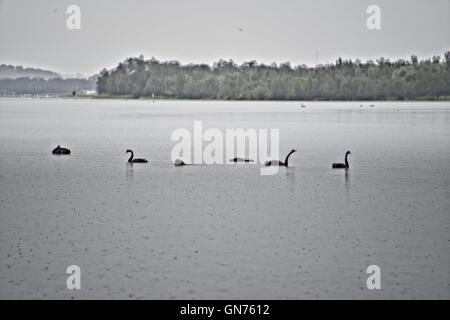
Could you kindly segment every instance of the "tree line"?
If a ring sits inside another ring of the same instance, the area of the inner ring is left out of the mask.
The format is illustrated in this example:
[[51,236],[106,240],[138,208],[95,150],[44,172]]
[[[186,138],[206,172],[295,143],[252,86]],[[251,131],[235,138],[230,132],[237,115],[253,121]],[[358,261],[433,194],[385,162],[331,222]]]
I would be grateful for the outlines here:
[[142,56],[135,58],[128,58],[111,70],[102,69],[97,80],[97,91],[99,95],[118,96],[175,98],[188,99],[284,100],[379,100],[396,99],[403,100],[426,99],[450,99],[450,50],[442,58],[438,56],[419,61],[418,57],[414,55],[408,60],[401,59],[394,61],[381,57],[375,61],[365,61],[338,58],[335,63],[310,67],[303,65],[293,67],[289,62],[278,64],[260,64],[255,61],[246,62],[240,65],[231,60],[220,60],[211,66],[206,64],[194,64],[182,65],[177,61],[161,62],[154,58],[147,60]]

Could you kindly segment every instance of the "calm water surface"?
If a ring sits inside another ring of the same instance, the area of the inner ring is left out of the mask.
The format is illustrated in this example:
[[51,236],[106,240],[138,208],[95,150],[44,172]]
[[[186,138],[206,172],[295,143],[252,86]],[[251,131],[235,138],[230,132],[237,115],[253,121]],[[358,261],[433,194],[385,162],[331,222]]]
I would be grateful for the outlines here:
[[[0,298],[49,298],[74,299],[107,298],[196,299],[247,298],[251,299],[366,298],[450,298],[450,103],[422,103],[378,102],[373,109],[366,103],[324,102],[308,103],[304,110],[298,102],[246,102],[83,100],[23,99],[2,98],[0,104]],[[269,128],[280,129],[280,149],[282,157],[293,148],[300,150],[291,157],[289,167],[272,176],[260,176],[259,165],[217,165],[176,168],[171,164],[170,153],[175,143],[170,140],[172,131],[179,128],[193,129],[193,120],[202,120],[204,129]],[[366,267],[373,264],[381,266],[382,290],[367,290],[366,285]],[[67,290],[65,269],[72,264],[80,265],[82,274],[81,290]],[[125,151],[132,148],[136,155],[151,160],[147,165],[127,165]],[[352,151],[349,171],[331,169],[331,162],[341,162],[347,149]],[[51,150],[58,144],[70,147],[73,155],[65,157],[51,156]]]

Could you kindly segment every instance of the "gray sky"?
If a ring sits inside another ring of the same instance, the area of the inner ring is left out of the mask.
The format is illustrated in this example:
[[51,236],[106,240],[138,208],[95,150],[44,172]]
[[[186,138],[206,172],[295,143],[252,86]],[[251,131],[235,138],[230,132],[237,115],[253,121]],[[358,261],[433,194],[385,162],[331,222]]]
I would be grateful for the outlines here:
[[[155,57],[160,60],[178,60],[182,63],[211,63],[221,58],[234,60],[239,63],[255,59],[263,63],[291,61],[293,65],[302,64],[315,65],[317,49],[319,53],[319,63],[334,62],[337,57],[372,59],[383,56],[393,59],[417,54],[421,59],[436,54],[443,56],[443,52],[450,49],[450,0],[225,0],[54,0],[0,0],[0,63],[20,64],[25,66],[47,68],[63,74],[81,73],[87,76],[96,73],[104,67],[111,68],[126,57],[144,54],[145,58]],[[366,28],[366,9],[371,3],[381,7],[381,30],[371,31]],[[67,30],[66,25],[66,9],[71,3],[81,7],[81,30]]]

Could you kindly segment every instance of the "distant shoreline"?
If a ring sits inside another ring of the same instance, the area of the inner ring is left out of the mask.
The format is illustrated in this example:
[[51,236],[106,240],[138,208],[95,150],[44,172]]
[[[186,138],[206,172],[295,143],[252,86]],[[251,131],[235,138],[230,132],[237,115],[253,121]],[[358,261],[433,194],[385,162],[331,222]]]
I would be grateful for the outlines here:
[[440,97],[440,99],[432,98],[428,98],[408,100],[399,99],[359,100],[354,100],[340,99],[330,100],[322,99],[306,100],[282,99],[284,100],[270,99],[211,99],[207,98],[203,99],[185,98],[169,98],[161,97],[153,99],[152,97],[140,97],[136,98],[131,96],[98,95],[80,95],[75,98],[68,94],[59,96],[51,94],[53,95],[0,95],[0,98],[35,99],[54,99],[75,100],[79,99],[102,100],[122,100],[145,101],[155,101],[156,104],[159,101],[182,101],[229,102],[303,102],[367,102],[365,103],[372,102],[450,102],[450,97]]
[[[378,100],[335,100],[319,99],[307,100],[285,99],[281,100],[275,99],[212,99],[204,98],[206,99],[174,98],[154,98],[155,102],[160,101],[201,101],[240,102],[419,102],[423,101],[430,102],[446,102],[450,101],[450,97],[441,97],[441,99],[431,98],[427,98],[411,100],[394,99]],[[93,96],[88,98],[102,100],[138,100],[153,101],[152,97],[142,97],[136,98],[129,96]]]

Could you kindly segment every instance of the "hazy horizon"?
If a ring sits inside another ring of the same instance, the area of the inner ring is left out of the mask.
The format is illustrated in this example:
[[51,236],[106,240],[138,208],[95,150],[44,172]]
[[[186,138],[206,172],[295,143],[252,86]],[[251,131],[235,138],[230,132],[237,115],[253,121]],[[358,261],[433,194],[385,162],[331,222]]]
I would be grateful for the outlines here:
[[[143,53],[145,60],[154,57],[160,61],[177,60],[182,64],[197,63],[211,64],[220,59],[232,59],[237,63],[253,60],[266,64],[288,62],[294,65],[305,64],[309,66],[334,62],[339,57],[350,59],[373,60],[382,56],[391,60],[406,59],[415,54],[421,59],[444,54],[450,47],[450,40],[447,33],[450,28],[450,0],[399,0],[394,2],[385,0],[302,1],[286,0],[281,4],[275,1],[233,0],[226,2],[200,0],[187,3],[175,0],[161,2],[136,0],[125,2],[99,0],[95,1],[67,1],[45,0],[33,2],[22,0],[0,0],[0,64],[7,64],[46,69],[65,75],[81,74],[87,77],[97,73],[104,68],[112,68],[128,57],[136,57]],[[81,7],[81,30],[66,29],[66,7],[75,3]],[[381,30],[368,30],[366,26],[366,7],[376,3],[381,9]]]

